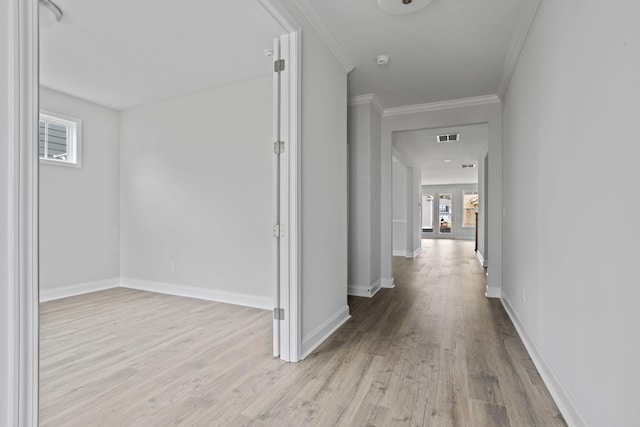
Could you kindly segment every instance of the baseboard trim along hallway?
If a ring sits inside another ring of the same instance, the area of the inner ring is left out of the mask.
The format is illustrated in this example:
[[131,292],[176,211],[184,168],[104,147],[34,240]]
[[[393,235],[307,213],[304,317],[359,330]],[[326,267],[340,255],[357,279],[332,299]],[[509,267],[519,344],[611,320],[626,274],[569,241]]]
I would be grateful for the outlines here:
[[305,359],[310,354],[329,337],[346,322],[351,318],[349,311],[349,306],[347,305],[338,311],[326,321],[308,335],[302,339],[302,359]]
[[501,299],[502,304],[515,327],[533,362],[554,400],[564,417],[568,425],[573,426],[586,426],[587,424],[575,405],[574,401],[562,385],[554,371],[547,362],[546,359],[531,339],[524,326],[516,314],[507,298],[503,296]]
[[348,295],[354,296],[365,297],[372,297],[382,288],[382,284],[381,280],[377,280],[376,282],[369,286],[353,285],[348,285]]

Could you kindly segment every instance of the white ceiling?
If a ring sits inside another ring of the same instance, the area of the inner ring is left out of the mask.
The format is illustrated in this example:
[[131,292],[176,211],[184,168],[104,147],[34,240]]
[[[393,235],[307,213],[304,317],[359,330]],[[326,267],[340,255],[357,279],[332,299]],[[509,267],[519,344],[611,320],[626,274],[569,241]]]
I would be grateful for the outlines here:
[[[443,128],[416,130],[393,133],[393,141],[394,155],[406,165],[415,168],[420,168],[422,173],[422,185],[463,184],[478,183],[478,167],[462,169],[460,164],[481,163],[488,150],[488,124],[482,124]],[[460,140],[456,142],[438,143],[435,138],[438,134],[460,133]],[[449,163],[444,162],[451,159]]]
[[272,60],[264,56],[263,50],[272,47],[272,39],[280,33],[279,27],[256,0],[236,0],[225,2],[217,0],[156,0],[149,2],[122,0],[54,0],[63,11],[63,20],[52,27],[41,31],[41,85],[121,110],[215,87],[269,75],[272,71]]
[[[376,0],[297,0],[311,7],[355,66],[349,77],[349,96],[377,93],[385,108],[443,101],[495,94],[499,92],[512,42],[517,36],[523,17],[530,9],[529,0],[433,0],[431,4],[413,14],[393,16],[379,10]],[[384,67],[378,66],[375,60],[379,54],[390,55],[390,64]]]
[[[271,70],[271,62],[261,53],[281,30],[256,0],[194,0],[145,2],[118,0],[55,0],[65,13],[61,22],[41,32],[41,81],[43,85],[117,109],[122,110],[172,97],[268,75]],[[410,15],[389,15],[379,9],[375,0],[296,0],[305,9],[311,9],[319,22],[337,42],[355,68],[349,75],[349,96],[376,93],[385,108],[473,97],[498,93],[509,58],[510,48],[532,0],[434,0],[422,10]],[[390,65],[379,67],[374,59],[381,54],[390,55]]]

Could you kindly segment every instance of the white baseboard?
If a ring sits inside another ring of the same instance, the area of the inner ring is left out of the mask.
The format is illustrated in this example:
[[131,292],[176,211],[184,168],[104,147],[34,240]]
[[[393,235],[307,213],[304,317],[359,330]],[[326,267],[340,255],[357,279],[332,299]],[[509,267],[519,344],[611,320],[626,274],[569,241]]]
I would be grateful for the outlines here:
[[373,297],[382,287],[382,282],[380,278],[373,284],[368,286],[362,285],[348,285],[348,295],[356,296],[361,297]]
[[422,247],[415,249],[413,253],[407,253],[407,258],[416,258],[422,251]]
[[491,288],[488,285],[486,288],[485,296],[488,298],[501,298],[501,289]]
[[273,309],[273,299],[270,297],[264,297],[209,289],[175,284],[148,281],[129,278],[121,278],[121,286],[127,288],[135,289],[166,294],[207,300],[269,310]]
[[371,295],[372,297],[382,288],[381,284],[382,285],[381,279],[379,279],[372,285],[371,286]]
[[393,277],[389,278],[382,278],[381,280],[381,284],[382,288],[394,288],[395,286]]
[[120,286],[120,278],[112,278],[103,280],[90,282],[50,289],[40,289],[39,301],[43,302],[80,295],[93,292],[114,288]]
[[542,353],[538,349],[534,342],[530,337],[526,329],[516,314],[507,298],[503,297],[501,300],[502,304],[515,327],[531,358],[542,378],[553,399],[558,407],[562,415],[569,426],[587,426],[584,418],[577,408],[573,399],[562,384],[549,363]]
[[480,252],[479,250],[477,251],[476,252],[476,256],[482,267],[487,267],[487,263],[483,256]]
[[370,287],[366,286],[362,286],[349,284],[348,287],[347,291],[348,295],[362,297],[370,297],[371,295],[370,291]]
[[421,247],[412,252],[408,251],[393,251],[392,255],[395,256],[409,258],[414,258],[418,256],[422,251]]
[[301,359],[305,358],[340,327],[350,319],[349,308],[348,306],[344,306],[312,332],[302,339],[302,355]]

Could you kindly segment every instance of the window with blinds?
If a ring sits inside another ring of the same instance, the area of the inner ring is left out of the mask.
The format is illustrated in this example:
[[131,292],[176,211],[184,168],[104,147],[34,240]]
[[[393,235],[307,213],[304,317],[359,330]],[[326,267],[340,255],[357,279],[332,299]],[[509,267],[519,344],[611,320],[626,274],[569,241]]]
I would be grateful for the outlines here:
[[40,113],[39,120],[39,156],[40,160],[46,163],[75,166],[80,167],[80,148],[79,144],[80,140],[79,135],[81,121],[73,118],[47,113]]

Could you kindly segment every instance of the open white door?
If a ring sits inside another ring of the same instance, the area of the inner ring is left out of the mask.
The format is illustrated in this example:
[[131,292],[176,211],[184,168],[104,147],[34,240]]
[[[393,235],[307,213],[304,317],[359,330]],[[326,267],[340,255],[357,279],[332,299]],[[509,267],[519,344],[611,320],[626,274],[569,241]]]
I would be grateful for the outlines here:
[[273,184],[275,200],[274,207],[274,251],[275,273],[273,336],[273,355],[287,361],[299,361],[298,325],[297,258],[297,241],[298,237],[296,220],[297,204],[297,187],[296,183],[297,175],[296,124],[292,122],[292,100],[290,63],[293,49],[290,34],[284,34],[274,40],[274,75],[273,79],[274,95],[274,137]]
[[281,176],[280,140],[281,141],[280,129],[281,103],[281,73],[276,71],[277,64],[280,64],[280,42],[279,38],[275,38],[273,44],[274,71],[273,78],[273,135],[274,145],[273,168],[273,191],[274,199],[273,208],[274,240],[272,253],[274,258],[273,262],[275,267],[274,272],[273,286],[275,287],[273,291],[274,299],[273,334],[273,355],[278,358],[281,353],[281,326],[282,310],[280,298],[281,293],[280,266],[280,237],[282,233],[280,215],[280,207],[281,193],[280,188]]

